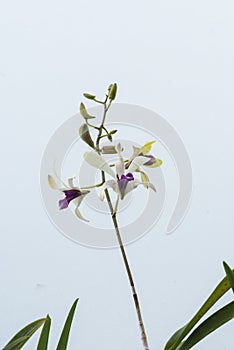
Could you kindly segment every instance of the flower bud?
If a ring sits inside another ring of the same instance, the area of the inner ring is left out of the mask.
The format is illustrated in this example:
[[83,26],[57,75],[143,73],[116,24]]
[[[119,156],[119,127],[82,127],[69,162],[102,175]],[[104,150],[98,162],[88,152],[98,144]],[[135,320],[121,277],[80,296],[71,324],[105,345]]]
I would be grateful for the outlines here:
[[108,96],[110,100],[114,100],[116,96],[117,92],[117,84],[115,83],[113,84],[111,84],[108,89]]
[[115,146],[109,145],[111,146],[103,146],[101,150],[102,153],[105,154],[116,154],[117,152]]
[[87,98],[87,99],[94,100],[96,96],[88,93],[84,93],[83,96]]
[[90,135],[88,126],[86,125],[88,124],[82,124],[79,129],[79,134],[82,140],[90,146],[90,147],[95,148],[94,143]]
[[96,118],[93,116],[89,115],[84,104],[82,103],[80,103],[80,112],[83,117],[85,120],[90,119]]

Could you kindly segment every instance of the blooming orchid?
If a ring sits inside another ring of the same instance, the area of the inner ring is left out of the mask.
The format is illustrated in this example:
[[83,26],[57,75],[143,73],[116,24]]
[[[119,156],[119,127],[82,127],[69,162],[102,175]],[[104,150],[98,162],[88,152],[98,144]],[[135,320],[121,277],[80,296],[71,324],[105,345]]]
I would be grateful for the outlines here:
[[76,205],[75,213],[78,218],[82,220],[87,221],[81,214],[79,210],[79,207],[81,203],[84,198],[90,191],[88,190],[82,190],[75,186],[73,180],[74,182],[74,177],[68,179],[68,187],[67,185],[63,183],[64,187],[60,188],[57,184],[54,178],[50,175],[48,175],[48,182],[49,186],[53,189],[58,190],[64,194],[65,196],[64,198],[59,200],[59,209],[62,210],[68,208],[68,207],[71,202]]
[[110,175],[113,179],[105,181],[99,194],[100,199],[103,200],[104,198],[104,194],[106,189],[111,188],[117,193],[122,201],[125,196],[139,185],[143,185],[156,191],[154,185],[148,181],[146,182],[140,181],[136,178],[134,173],[139,171],[139,167],[149,160],[147,158],[141,155],[137,156],[132,160],[127,172],[125,175],[125,165],[124,160],[121,153],[122,149],[120,142],[116,147],[116,151],[118,156],[115,166],[116,172],[112,169],[102,156],[97,153],[92,151],[85,153],[84,158],[86,162],[100,170],[101,170]]
[[158,167],[162,165],[162,160],[161,160],[150,154],[148,153],[151,151],[152,145],[157,141],[154,141],[156,140],[145,143],[142,147],[139,147],[133,146],[133,153],[127,164],[127,168],[136,157],[143,156],[146,158],[146,162],[143,164],[142,165],[149,168],[154,168]]
[[[117,216],[119,200],[123,200],[127,194],[141,185],[148,189],[150,188],[156,192],[155,186],[150,181],[148,176],[141,168],[155,168],[161,165],[162,161],[149,153],[155,141],[148,142],[141,147],[137,147],[133,146],[133,155],[128,159],[124,160],[122,153],[122,147],[119,142],[116,147],[113,143],[113,135],[119,130],[111,130],[105,124],[108,111],[117,94],[117,84],[115,83],[110,85],[103,101],[96,98],[96,95],[85,93],[84,97],[103,106],[103,114],[99,126],[95,121],[95,116],[89,114],[83,102],[80,105],[80,113],[83,118],[83,123],[79,129],[80,138],[91,150],[84,154],[85,161],[90,165],[101,171],[102,183],[80,188],[75,186],[73,182],[74,178],[68,179],[68,186],[61,181],[64,187],[60,188],[52,176],[48,174],[48,182],[51,188],[59,191],[63,193],[64,197],[59,200],[59,209],[63,210],[68,207],[70,203],[74,203],[76,207],[75,212],[78,218],[86,221],[81,214],[79,210],[79,206],[86,195],[90,192],[89,189],[100,187],[99,197],[102,201],[106,198],[116,235],[131,288],[141,332],[141,338],[144,350],[149,350],[147,337],[141,313],[139,300],[131,270],[128,261],[118,224]],[[112,154],[116,159],[115,164],[109,164],[104,158],[106,154]],[[113,190],[117,195],[115,206],[109,193],[108,188]],[[107,145],[102,145],[103,138],[108,139],[111,143]],[[89,133],[92,129],[93,133]],[[96,138],[92,138],[95,134]],[[141,179],[138,179],[139,175]]]
[[[130,167],[133,162],[139,157],[142,156],[146,160],[142,165],[143,167],[150,168],[156,168],[161,166],[162,164],[162,160],[148,153],[151,151],[152,145],[157,141],[151,141],[146,143],[143,146],[139,147],[133,146],[133,153],[129,160],[128,160],[126,164],[126,168]],[[148,187],[147,182],[149,182],[149,178],[147,174],[139,167],[138,172],[140,173],[141,177],[141,181],[147,183],[144,185],[147,189]]]

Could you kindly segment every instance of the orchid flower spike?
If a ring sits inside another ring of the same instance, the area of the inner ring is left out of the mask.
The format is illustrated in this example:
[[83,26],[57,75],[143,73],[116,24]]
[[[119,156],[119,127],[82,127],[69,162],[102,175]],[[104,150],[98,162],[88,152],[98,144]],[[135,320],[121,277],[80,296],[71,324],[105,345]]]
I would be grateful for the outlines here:
[[68,179],[68,187],[66,184],[62,184],[65,186],[61,189],[57,184],[54,178],[50,175],[48,175],[48,182],[49,186],[53,189],[58,190],[64,194],[65,196],[64,198],[59,200],[59,209],[62,210],[68,208],[68,207],[71,202],[76,205],[75,212],[76,216],[80,219],[84,221],[88,221],[81,214],[79,210],[79,207],[81,203],[84,198],[90,191],[86,190],[81,190],[77,187],[75,187],[74,182],[73,183],[75,177],[71,178]]
[[112,169],[102,156],[100,156],[96,151],[87,152],[84,154],[84,158],[88,164],[110,175],[113,179],[105,181],[100,192],[99,196],[101,200],[104,200],[104,193],[107,188],[111,188],[121,197],[119,198],[123,200],[126,195],[127,194],[141,184],[148,188],[152,188],[155,192],[156,190],[153,184],[149,182],[142,182],[135,178],[133,173],[139,171],[139,167],[143,164],[149,159],[143,156],[139,156],[134,159],[131,164],[128,170],[127,174],[125,174],[125,169],[124,160],[122,156],[122,148],[120,143],[116,146],[117,156],[117,160],[115,166],[116,172]]

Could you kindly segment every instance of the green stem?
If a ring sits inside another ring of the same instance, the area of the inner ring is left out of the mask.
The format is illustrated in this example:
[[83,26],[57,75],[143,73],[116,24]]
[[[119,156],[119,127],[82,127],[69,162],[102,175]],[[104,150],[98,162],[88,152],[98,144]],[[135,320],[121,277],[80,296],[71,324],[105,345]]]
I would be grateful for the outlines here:
[[112,216],[112,220],[114,225],[115,230],[118,241],[122,256],[129,281],[136,310],[138,319],[139,326],[141,333],[141,337],[144,349],[149,350],[149,347],[146,333],[142,316],[139,300],[137,292],[135,286],[131,270],[128,261],[126,253],[124,247],[119,229],[117,220],[116,215],[117,214],[113,212]]
[[108,110],[110,106],[112,101],[109,101],[109,103],[107,106],[108,96],[106,96],[106,98],[104,102],[104,111],[103,116],[100,127],[99,126],[99,130],[96,143],[96,149],[99,154],[100,152],[100,142],[102,134],[102,132],[104,125],[107,113]]
[[94,101],[101,104],[104,104],[104,102],[96,99],[95,97],[94,100]]
[[[149,346],[145,329],[142,315],[138,295],[135,286],[133,277],[128,260],[125,250],[120,232],[118,225],[117,218],[117,211],[118,203],[119,199],[118,198],[114,209],[112,203],[108,190],[109,189],[105,189],[105,195],[110,211],[115,231],[124,264],[125,268],[128,278],[136,311],[140,330],[141,334],[142,343],[145,350],[149,350]],[[105,122],[107,112],[110,106],[111,100],[107,107],[107,102],[108,96],[104,103],[104,112],[102,120],[97,138],[96,145],[96,150],[100,155],[100,142],[102,134],[102,130]],[[106,182],[104,170],[101,173],[102,183]]]

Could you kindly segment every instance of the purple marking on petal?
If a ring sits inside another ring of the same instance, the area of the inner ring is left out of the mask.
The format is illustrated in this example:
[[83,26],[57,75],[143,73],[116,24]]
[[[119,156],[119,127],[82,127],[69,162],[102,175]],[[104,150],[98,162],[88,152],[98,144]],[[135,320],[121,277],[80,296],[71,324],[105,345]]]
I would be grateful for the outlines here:
[[150,155],[144,155],[144,157],[149,158],[149,159],[150,160],[143,164],[143,165],[147,166],[151,166],[151,165],[155,164],[156,160],[156,158],[154,156]]
[[122,180],[125,179],[129,181],[135,180],[134,179],[133,174],[131,173],[127,173],[126,175],[122,174],[120,179]]
[[126,178],[130,181],[134,180],[134,177],[132,173],[127,173],[126,176]]
[[128,182],[134,180],[133,174],[131,173],[127,173],[126,175],[122,174],[120,178],[119,180],[118,178],[118,185],[121,199],[123,199],[125,194],[125,192]]
[[59,200],[59,209],[61,210],[67,208],[69,204],[66,198]]
[[80,190],[74,189],[70,189],[72,190],[64,190],[63,193],[65,194],[65,198],[60,200],[59,201],[59,210],[67,208],[70,202],[74,199],[78,197],[82,194]]
[[127,178],[122,178],[123,175],[122,175],[120,180],[118,181],[118,185],[121,199],[123,199],[125,194],[125,190],[129,181],[130,180],[125,179]]

